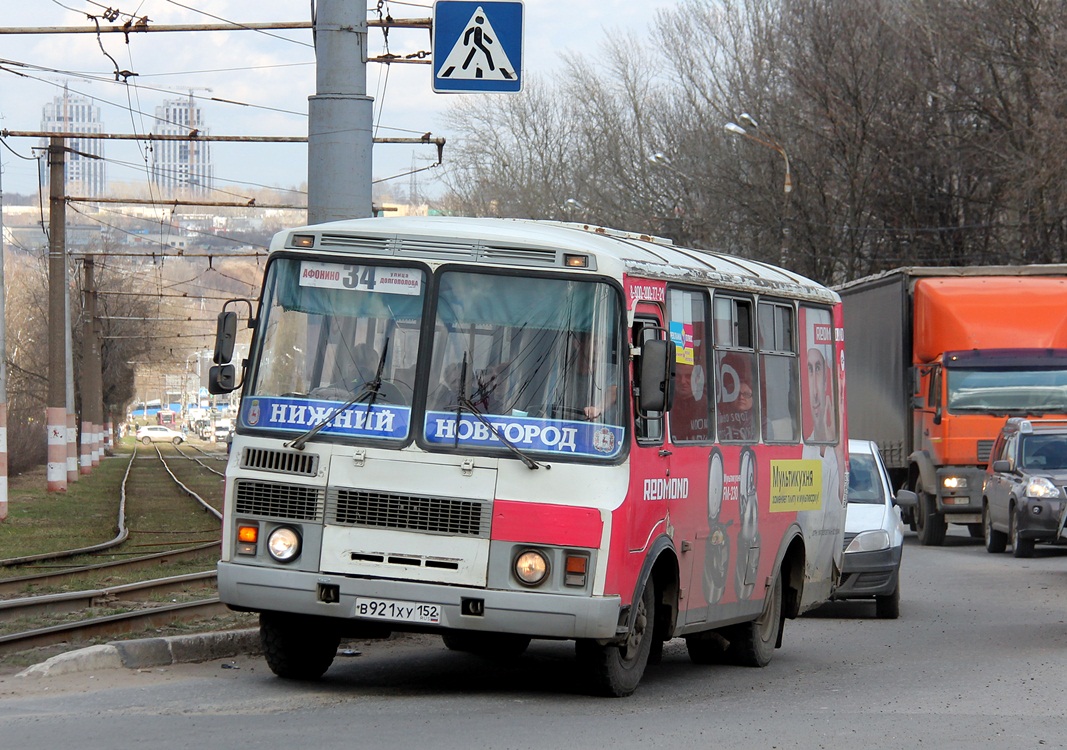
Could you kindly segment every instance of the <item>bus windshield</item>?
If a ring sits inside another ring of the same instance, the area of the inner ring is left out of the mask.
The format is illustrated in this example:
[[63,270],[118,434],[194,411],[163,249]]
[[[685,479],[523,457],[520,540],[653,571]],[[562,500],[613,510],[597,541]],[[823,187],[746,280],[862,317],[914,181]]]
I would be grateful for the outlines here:
[[441,275],[434,327],[432,358],[429,375],[423,438],[429,447],[473,446],[503,450],[505,440],[526,451],[605,458],[615,457],[621,449],[624,429],[623,370],[627,357],[620,334],[620,307],[616,289],[604,283],[553,278],[533,278],[453,271]]
[[[570,456],[613,460],[623,451],[625,429],[624,377],[627,354],[618,289],[608,284],[581,279],[531,277],[453,270],[440,271],[432,323],[423,324],[424,298],[431,286],[421,268],[384,265],[360,265],[281,258],[272,262],[265,282],[259,347],[242,403],[242,422],[249,427],[346,438],[405,441],[413,435],[428,450],[551,456]],[[419,361],[421,331],[433,337],[424,362]]]
[[262,336],[251,384],[246,386],[242,409],[244,423],[253,428],[304,431],[329,418],[322,435],[404,441],[408,436],[425,290],[425,273],[417,268],[382,265],[362,265],[282,258],[272,262],[266,278],[260,322]]

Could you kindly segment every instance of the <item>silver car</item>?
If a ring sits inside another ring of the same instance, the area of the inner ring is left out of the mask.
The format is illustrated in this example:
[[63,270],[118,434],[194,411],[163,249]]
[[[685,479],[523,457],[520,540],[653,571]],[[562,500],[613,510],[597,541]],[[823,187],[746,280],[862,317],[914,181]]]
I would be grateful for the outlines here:
[[[868,440],[849,440],[849,476],[841,579],[833,594],[834,599],[874,599],[877,618],[892,619],[899,617],[900,604],[899,568],[901,563],[904,528],[887,472],[875,444]],[[909,503],[915,499],[910,491],[900,490],[901,500]]]

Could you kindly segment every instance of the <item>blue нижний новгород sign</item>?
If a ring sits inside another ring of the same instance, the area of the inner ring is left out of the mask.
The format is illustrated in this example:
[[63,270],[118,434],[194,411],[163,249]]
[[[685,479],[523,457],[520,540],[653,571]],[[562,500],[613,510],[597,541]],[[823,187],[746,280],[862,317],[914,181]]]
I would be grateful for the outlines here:
[[523,2],[470,1],[464,0],[439,0],[434,5],[433,42],[433,91],[438,92],[518,92],[522,89],[523,17]]

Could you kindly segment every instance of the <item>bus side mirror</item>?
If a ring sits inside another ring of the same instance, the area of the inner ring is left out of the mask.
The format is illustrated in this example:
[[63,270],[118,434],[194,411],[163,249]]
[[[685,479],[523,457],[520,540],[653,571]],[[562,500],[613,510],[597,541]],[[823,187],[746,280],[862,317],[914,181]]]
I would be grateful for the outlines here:
[[235,311],[223,311],[218,315],[217,328],[213,360],[216,365],[221,365],[231,362],[235,345],[238,319]]
[[640,390],[639,409],[643,413],[669,410],[673,399],[673,385],[676,355],[676,348],[674,342],[658,339],[645,341],[642,345],[642,352],[639,379]]
[[236,389],[236,367],[232,364],[224,364],[222,365],[214,365],[209,369],[208,386],[209,394],[216,395],[230,393]]

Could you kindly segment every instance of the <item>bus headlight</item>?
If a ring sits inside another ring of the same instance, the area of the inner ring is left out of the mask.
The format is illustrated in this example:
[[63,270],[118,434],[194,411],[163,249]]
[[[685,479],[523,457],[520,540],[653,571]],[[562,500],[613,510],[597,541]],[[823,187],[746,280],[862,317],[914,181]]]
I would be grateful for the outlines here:
[[300,536],[296,530],[290,527],[283,526],[275,529],[270,534],[267,541],[267,548],[271,557],[279,562],[286,563],[296,558],[300,552],[301,541]]
[[515,574],[520,581],[526,585],[535,586],[539,584],[546,578],[548,571],[548,562],[544,554],[536,550],[526,550],[516,558],[514,566]]

